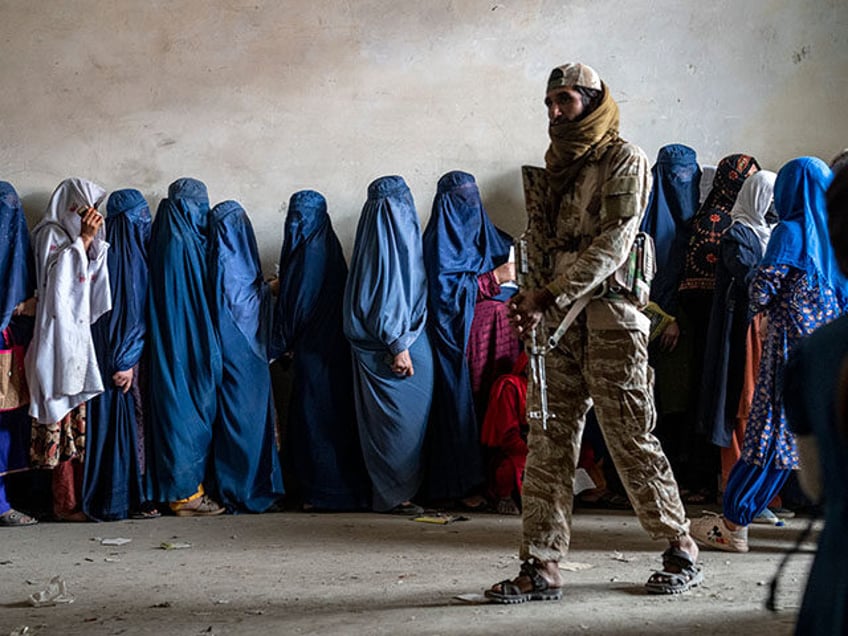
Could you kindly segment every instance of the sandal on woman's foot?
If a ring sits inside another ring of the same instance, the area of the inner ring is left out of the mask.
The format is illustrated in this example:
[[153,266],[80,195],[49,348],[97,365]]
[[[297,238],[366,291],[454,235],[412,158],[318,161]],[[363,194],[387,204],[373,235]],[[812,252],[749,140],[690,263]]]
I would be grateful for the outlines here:
[[0,516],[0,527],[20,527],[34,525],[38,523],[36,519],[14,509],[11,509],[1,515]]
[[491,509],[487,500],[483,498],[471,500],[461,499],[456,501],[453,507],[464,512],[473,512],[482,513],[491,512]]
[[503,515],[511,515],[516,516],[522,514],[512,497],[507,498],[502,498],[497,501],[496,508],[497,513]]
[[[523,561],[519,575],[516,579],[501,581],[491,588],[485,591],[485,596],[493,602],[503,604],[516,604],[531,601],[561,600],[562,596],[562,587],[552,587],[539,571],[539,562],[534,560]],[[527,579],[531,586],[529,590],[522,590],[519,582],[522,578]],[[494,589],[499,586],[499,590]]]
[[761,513],[757,515],[752,519],[752,523],[756,524],[776,526],[782,526],[783,524],[781,520],[773,511],[766,507]]
[[160,512],[154,506],[149,508],[143,508],[139,510],[135,511],[130,514],[130,518],[136,520],[144,520],[160,518],[162,516]]
[[677,594],[687,591],[703,582],[704,577],[702,568],[696,564],[689,554],[680,548],[670,547],[662,555],[664,570],[654,572],[645,584],[647,592],[653,594]]
[[783,520],[793,519],[796,515],[794,511],[790,509],[782,507],[776,507],[768,509],[780,519]]
[[412,516],[418,516],[424,514],[424,508],[410,501],[405,501],[386,511],[389,514]]
[[222,506],[204,494],[197,500],[184,504],[180,504],[175,508],[173,503],[171,506],[176,516],[186,517],[201,516],[213,516],[222,514],[226,510]]

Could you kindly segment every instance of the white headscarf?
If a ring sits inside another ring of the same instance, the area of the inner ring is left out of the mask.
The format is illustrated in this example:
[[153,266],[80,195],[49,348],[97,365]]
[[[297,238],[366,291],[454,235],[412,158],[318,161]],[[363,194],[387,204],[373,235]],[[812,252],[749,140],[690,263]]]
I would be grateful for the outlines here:
[[712,188],[714,178],[716,171],[716,165],[701,165],[701,176],[699,184],[699,207],[705,201]]
[[776,174],[766,170],[760,170],[746,179],[737,197],[730,214],[733,223],[738,223],[746,226],[753,230],[760,242],[764,254],[771,233],[771,229],[764,217],[773,204],[773,192]]
[[[42,284],[42,276],[50,264],[55,261],[58,252],[72,244],[81,233],[81,219],[79,211],[89,207],[97,208],[105,199],[107,192],[100,186],[88,180],[74,177],[66,179],[59,184],[53,193],[41,221],[32,229],[38,285]],[[67,242],[55,243],[56,237],[49,241],[38,241],[37,237],[51,233],[41,231],[47,224],[56,224],[62,227],[67,234]],[[100,252],[100,243],[105,241],[105,223],[102,223],[92,244],[93,253]]]

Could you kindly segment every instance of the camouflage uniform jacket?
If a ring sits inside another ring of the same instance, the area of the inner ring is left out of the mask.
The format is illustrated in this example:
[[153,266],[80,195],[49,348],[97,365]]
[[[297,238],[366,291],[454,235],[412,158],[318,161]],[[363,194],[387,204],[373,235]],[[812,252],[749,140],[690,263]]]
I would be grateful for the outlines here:
[[[549,310],[545,321],[548,326],[556,326],[571,303],[585,294],[599,289],[603,283],[626,260],[639,228],[651,188],[651,175],[646,154],[638,147],[619,138],[594,151],[586,161],[573,183],[560,197],[547,185],[545,172],[541,170],[535,172],[543,183],[534,184],[531,189],[539,193],[541,199],[536,206],[528,202],[528,250],[531,284],[536,287],[546,287],[556,298],[556,307]],[[588,329],[636,329],[647,333],[650,322],[629,299],[606,296],[592,299],[584,312]]]

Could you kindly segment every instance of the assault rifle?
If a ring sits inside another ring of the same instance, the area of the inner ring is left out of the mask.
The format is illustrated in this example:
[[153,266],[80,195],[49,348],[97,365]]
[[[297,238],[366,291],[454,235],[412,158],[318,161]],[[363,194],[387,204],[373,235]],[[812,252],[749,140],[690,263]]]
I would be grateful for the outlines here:
[[[530,332],[530,345],[528,354],[533,381],[538,390],[540,398],[540,410],[527,410],[527,418],[541,420],[543,430],[547,430],[547,420],[556,416],[548,411],[546,372],[545,361],[546,347],[539,345],[538,340],[538,329],[535,325]],[[526,291],[528,286],[529,263],[527,251],[527,237],[523,235],[518,239],[517,260],[517,280],[520,291]]]
[[[656,270],[653,239],[647,233],[639,232],[624,264],[597,289],[593,290],[574,300],[556,330],[540,345],[536,327],[530,331],[530,349],[528,353],[533,380],[538,388],[540,396],[540,410],[528,410],[528,419],[541,420],[543,430],[547,429],[547,421],[555,417],[548,409],[545,355],[556,347],[566,332],[593,298],[604,298],[629,297],[640,309],[648,303],[651,282]],[[530,166],[522,166],[522,174],[528,218],[545,219],[547,212],[545,202],[548,188],[547,175],[544,169]],[[531,285],[529,280],[528,231],[518,238],[517,275],[520,291],[526,291]]]

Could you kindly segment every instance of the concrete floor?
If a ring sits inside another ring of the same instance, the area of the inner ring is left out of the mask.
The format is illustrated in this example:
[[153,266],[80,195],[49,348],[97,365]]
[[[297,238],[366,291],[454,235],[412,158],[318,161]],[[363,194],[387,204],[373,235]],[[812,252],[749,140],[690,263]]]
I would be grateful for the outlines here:
[[[93,524],[42,523],[32,528],[0,529],[0,636],[26,626],[34,635],[169,634],[731,634],[791,634],[814,545],[792,558],[780,582],[781,612],[772,614],[763,608],[769,582],[785,549],[789,548],[807,520],[792,520],[785,528],[754,526],[750,532],[751,553],[741,555],[702,551],[706,580],[703,586],[675,598],[646,595],[641,586],[658,563],[663,545],[650,541],[629,512],[594,512],[576,514],[573,547],[563,568],[568,586],[563,601],[508,606],[464,603],[453,597],[465,593],[481,593],[489,584],[517,574],[516,548],[520,530],[519,518],[482,514],[447,525],[433,525],[387,515],[278,513],[252,516],[226,516],[202,519],[167,517],[154,520]],[[33,609],[25,600],[56,575],[63,577],[74,603]],[[122,546],[103,546],[100,538],[131,538]],[[162,550],[161,543],[191,543],[191,548]]]

